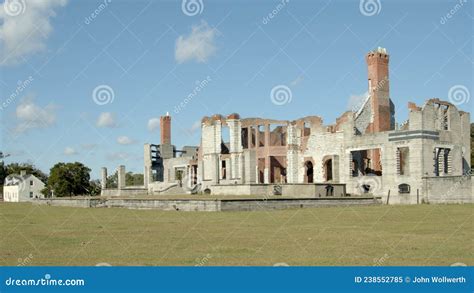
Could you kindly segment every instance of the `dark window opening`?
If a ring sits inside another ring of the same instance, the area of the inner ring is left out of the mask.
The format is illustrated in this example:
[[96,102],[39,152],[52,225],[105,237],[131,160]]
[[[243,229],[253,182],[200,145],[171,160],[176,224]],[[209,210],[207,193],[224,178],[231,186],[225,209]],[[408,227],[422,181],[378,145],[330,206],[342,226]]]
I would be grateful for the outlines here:
[[222,160],[221,165],[222,179],[226,179],[227,172],[226,171],[226,161],[224,160]]
[[313,164],[311,161],[307,161],[305,164],[305,183],[313,183],[314,181],[314,173]]
[[401,184],[397,187],[399,188],[399,193],[402,194],[410,193],[410,185],[406,184]]
[[242,128],[241,131],[241,137],[242,145],[243,149],[248,149],[248,128]]

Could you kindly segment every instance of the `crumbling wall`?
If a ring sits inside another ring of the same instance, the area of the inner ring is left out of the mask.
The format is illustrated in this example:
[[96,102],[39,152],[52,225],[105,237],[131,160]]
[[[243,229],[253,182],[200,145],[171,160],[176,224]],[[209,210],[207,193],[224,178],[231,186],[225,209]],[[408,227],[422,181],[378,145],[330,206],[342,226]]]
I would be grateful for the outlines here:
[[361,108],[359,110],[355,115],[355,126],[357,134],[364,134],[371,122],[372,124],[373,122],[373,116],[374,114],[372,110],[371,101],[371,97],[368,97],[365,101]]

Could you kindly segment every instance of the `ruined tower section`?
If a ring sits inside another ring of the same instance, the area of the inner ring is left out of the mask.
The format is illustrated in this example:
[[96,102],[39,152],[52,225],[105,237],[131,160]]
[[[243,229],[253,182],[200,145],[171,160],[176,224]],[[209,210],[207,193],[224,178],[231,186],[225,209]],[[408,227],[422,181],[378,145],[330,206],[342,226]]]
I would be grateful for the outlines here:
[[171,139],[171,117],[168,112],[166,115],[160,117],[160,144],[148,144],[148,143],[144,145],[144,185],[147,189],[151,183],[156,182],[165,182],[164,165],[164,159],[169,159],[175,157],[175,148],[172,144]]
[[175,149],[171,141],[171,117],[168,112],[166,115],[160,117],[160,134],[161,142],[159,146],[159,150],[160,156],[162,159],[166,159],[173,158],[175,153]]
[[368,67],[368,90],[372,112],[371,122],[367,128],[366,132],[369,133],[380,132],[393,130],[395,125],[394,116],[394,106],[390,98],[389,89],[389,56],[385,48],[378,47],[378,49],[370,52],[366,55],[366,60]]
[[167,114],[166,112],[166,116],[161,116],[160,119],[160,131],[161,143],[162,145],[171,144],[171,117],[168,112]]
[[215,115],[211,118],[205,116],[202,120],[202,139],[201,143],[202,147],[202,156],[203,164],[202,173],[203,183],[217,184],[219,181],[219,156],[221,152],[222,132],[222,120],[220,115]]
[[243,154],[242,141],[241,130],[242,128],[239,114],[233,113],[235,114],[230,114],[227,118],[227,124],[229,128],[230,134],[230,147],[229,147],[231,167],[230,170],[230,178],[236,180],[240,181],[243,177]]
[[288,133],[287,138],[287,143],[288,147],[287,152],[287,183],[298,183],[298,179],[299,159],[298,157],[300,141],[299,132],[296,123],[289,123],[287,130]]

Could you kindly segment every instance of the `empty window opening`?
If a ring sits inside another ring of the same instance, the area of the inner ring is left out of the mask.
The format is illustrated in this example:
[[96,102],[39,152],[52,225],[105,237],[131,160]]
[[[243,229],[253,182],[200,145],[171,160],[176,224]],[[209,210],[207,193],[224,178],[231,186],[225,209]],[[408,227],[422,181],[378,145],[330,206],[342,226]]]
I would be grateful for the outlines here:
[[305,183],[313,183],[314,181],[314,174],[313,163],[310,161],[306,161],[305,164]]
[[438,129],[443,130],[448,130],[450,129],[449,120],[449,105],[435,103],[434,105],[436,112],[437,120],[436,118]]
[[397,174],[400,175],[409,175],[409,148],[407,147],[401,147],[397,148],[397,162],[396,160],[397,166]]
[[258,176],[257,181],[258,179],[258,183],[264,183],[264,179],[265,165],[265,158],[258,158],[258,174],[257,174]]
[[377,148],[375,149],[368,149],[362,150],[352,151],[350,156],[351,176],[353,177],[364,176],[369,174],[378,176],[382,176],[382,170],[381,149]]
[[221,141],[221,154],[228,154],[230,153],[229,148],[230,150],[230,144],[229,142],[225,143],[223,142],[225,141]]
[[[221,149],[222,153],[229,153],[230,143],[230,128],[226,126],[222,126],[221,131],[221,144],[222,148]],[[225,150],[226,152],[223,151]]]
[[227,161],[223,160],[221,162],[221,169],[222,179],[227,179],[227,175],[226,162]]
[[324,165],[325,181],[329,181],[333,180],[333,172],[332,159],[329,159],[325,161]]
[[243,149],[248,149],[249,145],[248,147],[248,128],[242,128],[241,131],[241,137],[242,145]]
[[443,148],[439,147],[434,149],[434,175],[437,176],[443,176],[451,174],[451,153],[449,148]]
[[284,156],[271,156],[270,159],[270,183],[286,183],[286,157]]
[[286,145],[287,127],[282,125],[270,125],[270,146],[284,146]]
[[303,135],[305,137],[310,136],[311,132],[310,124],[309,122],[305,122],[304,124]]
[[260,147],[264,147],[265,145],[265,129],[263,125],[259,125],[258,127],[257,125],[258,137],[258,146]]

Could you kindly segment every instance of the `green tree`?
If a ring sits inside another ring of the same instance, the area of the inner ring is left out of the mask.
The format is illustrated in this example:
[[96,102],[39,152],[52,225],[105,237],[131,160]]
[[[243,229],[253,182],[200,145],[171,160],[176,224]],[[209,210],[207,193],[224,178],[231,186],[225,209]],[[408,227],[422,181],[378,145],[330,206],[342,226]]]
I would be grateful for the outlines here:
[[117,188],[118,186],[118,175],[116,171],[113,175],[109,175],[107,178],[106,183],[107,188]]
[[90,188],[89,195],[94,196],[99,196],[101,193],[101,185],[100,180],[96,179],[98,180],[91,180],[90,183]]
[[47,187],[45,191],[48,193],[52,191],[54,196],[61,197],[67,196],[88,195],[92,194],[92,189],[90,179],[90,173],[91,169],[78,162],[73,163],[58,163],[51,168],[49,178],[47,182]]
[[1,163],[0,161],[0,185],[2,185],[3,186],[6,176],[8,176],[7,169],[2,161]]
[[20,174],[22,170],[23,171],[26,171],[27,174],[31,174],[35,176],[39,179],[44,182],[47,182],[48,176],[43,172],[32,164],[28,163],[12,163],[5,166],[7,176],[13,174]]
[[126,186],[139,186],[144,184],[144,178],[143,174],[134,174],[133,172],[129,172],[127,173],[126,174]]

